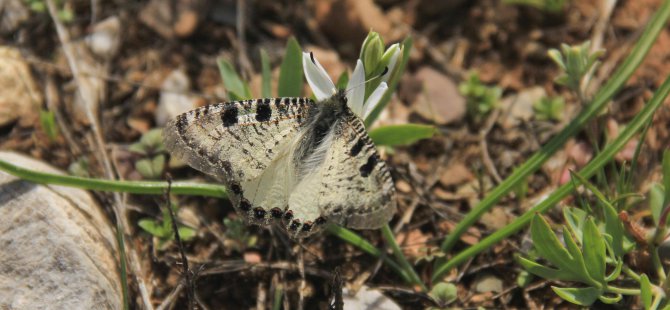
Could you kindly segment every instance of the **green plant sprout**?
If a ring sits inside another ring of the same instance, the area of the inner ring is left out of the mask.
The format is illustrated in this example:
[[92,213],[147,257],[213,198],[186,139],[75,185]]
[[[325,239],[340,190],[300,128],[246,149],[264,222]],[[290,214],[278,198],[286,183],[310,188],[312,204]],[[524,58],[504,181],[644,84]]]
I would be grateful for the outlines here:
[[41,127],[44,132],[47,136],[50,141],[53,142],[55,141],[59,134],[58,127],[56,123],[54,111],[41,110],[39,114],[39,119]]
[[484,117],[499,106],[499,101],[502,94],[502,89],[496,86],[488,86],[482,83],[477,72],[471,72],[466,80],[460,83],[458,87],[460,93],[466,97],[466,114],[476,123],[480,123]]
[[129,146],[129,151],[143,155],[144,157],[138,160],[135,164],[135,169],[146,179],[160,179],[163,173],[166,159],[164,153],[165,153],[165,149],[162,143],[161,133],[161,129],[157,128],[149,131],[142,135],[139,141]]
[[[172,224],[172,219],[169,210],[166,208],[162,208],[162,215],[160,219],[148,218],[143,218],[138,221],[138,226],[151,235],[158,239],[157,248],[160,249],[164,249],[168,242],[174,240],[174,234]],[[178,225],[178,230],[180,238],[184,241],[188,241],[194,238],[196,234],[196,230],[184,225]],[[170,204],[170,206],[176,212],[177,208],[175,204]]]
[[601,49],[591,54],[590,50],[591,44],[589,40],[579,45],[572,46],[565,44],[561,44],[561,50],[555,49],[549,49],[548,55],[559,67],[563,73],[554,79],[555,83],[568,87],[569,89],[578,94],[583,103],[587,101],[583,94],[583,90],[581,86],[582,80],[587,73],[599,65],[598,58],[605,52]]
[[558,121],[562,120],[565,106],[565,102],[563,97],[547,97],[545,96],[533,104],[533,108],[535,112],[535,119],[543,121]]
[[[59,20],[65,23],[71,23],[74,19],[74,12],[67,5],[57,10],[57,16]],[[34,12],[43,13],[47,11],[47,6],[44,0],[24,0],[28,7]],[[63,6],[62,1],[56,0],[54,2],[57,7]]]

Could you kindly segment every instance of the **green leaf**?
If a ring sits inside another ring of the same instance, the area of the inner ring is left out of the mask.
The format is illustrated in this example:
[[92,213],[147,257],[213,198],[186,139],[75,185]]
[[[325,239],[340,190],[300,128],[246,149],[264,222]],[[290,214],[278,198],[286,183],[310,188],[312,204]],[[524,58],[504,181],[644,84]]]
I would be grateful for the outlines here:
[[271,72],[271,66],[268,54],[264,49],[260,49],[260,52],[262,77],[261,96],[267,98],[273,97],[271,90],[271,79],[272,81]]
[[336,84],[336,88],[339,89],[345,89],[349,81],[349,75],[347,71],[346,70],[342,72],[342,73],[338,79]]
[[156,220],[148,218],[145,218],[138,221],[138,226],[141,228],[145,231],[154,236],[159,238],[163,238],[166,236],[166,232],[163,228]]
[[165,165],[165,155],[160,154],[153,158],[152,163],[152,169],[155,174],[154,176],[159,179],[164,169]]
[[53,111],[40,110],[39,117],[41,127],[47,136],[49,140],[53,142],[57,138],[59,133],[57,123],[56,125],[55,115]]
[[192,239],[196,236],[196,230],[186,226],[180,226],[178,229],[179,235],[182,240],[187,241],[191,240]]
[[605,285],[606,253],[606,247],[604,239],[594,221],[592,217],[586,221],[583,233],[583,255],[587,271],[588,271],[592,278],[604,286]]
[[533,260],[527,259],[517,254],[515,257],[516,260],[524,269],[533,274],[548,280],[576,281],[581,281],[582,277],[576,276],[570,273],[557,269],[547,267],[537,263]]
[[599,289],[591,287],[583,288],[561,288],[552,286],[552,290],[558,295],[565,300],[574,304],[585,306],[589,306],[594,303],[603,292]]
[[135,164],[135,168],[144,178],[149,179],[153,179],[155,175],[155,173],[153,169],[152,161],[147,158],[146,158],[138,160]]
[[658,184],[659,183],[655,183],[651,185],[648,194],[649,198],[649,205],[653,220],[656,227],[660,227],[660,218],[662,213],[664,209],[665,191],[662,185]]
[[387,83],[389,87],[380,100],[378,104],[368,116],[364,121],[366,127],[369,127],[378,117],[381,112],[388,104],[393,94],[409,60],[410,53],[412,46],[412,38],[408,37],[403,41],[402,46],[402,57],[397,65],[398,69],[394,69],[395,73],[391,76]]
[[533,241],[533,244],[539,255],[546,259],[554,265],[560,268],[574,261],[574,259],[562,245],[544,218],[536,213],[531,222],[531,237]]
[[301,47],[293,36],[288,41],[283,61],[280,67],[280,73],[278,85],[278,97],[296,97],[300,96],[303,85],[302,53]]
[[583,254],[571,235],[566,228],[564,229],[563,238],[566,248],[571,255],[573,259],[572,261],[562,266],[564,270],[573,272],[574,274],[582,276],[581,282],[594,286],[599,287],[601,284],[591,277],[587,269],[586,264],[584,260]]
[[384,126],[373,129],[368,133],[370,137],[376,145],[383,146],[398,146],[411,144],[419,140],[433,137],[438,132],[435,126],[415,124],[403,124],[401,125],[392,125]]
[[663,154],[662,166],[663,172],[663,182],[665,191],[664,206],[667,206],[670,202],[670,150],[665,150]]
[[250,90],[248,86],[240,77],[232,64],[228,61],[222,58],[218,58],[217,62],[222,79],[225,87],[229,95],[229,99],[234,100],[242,100],[251,99],[251,94]]
[[642,274],[640,278],[640,293],[641,291],[640,297],[644,306],[644,310],[645,308],[647,310],[651,308],[652,300],[652,289],[650,281],[647,275],[646,274]]
[[605,219],[605,233],[613,238],[610,244],[614,255],[617,257],[621,257],[626,254],[625,240],[626,240],[623,224],[619,218],[617,213],[613,206],[609,204],[605,204],[603,207],[603,211]]
[[433,287],[429,293],[430,296],[435,300],[442,306],[446,305],[456,300],[457,296],[457,289],[455,285],[451,283],[439,282]]
[[569,228],[571,233],[573,233],[579,242],[582,243],[583,238],[583,234],[582,234],[585,222],[587,217],[587,213],[583,210],[578,208],[568,207],[563,209],[563,215],[568,228]]

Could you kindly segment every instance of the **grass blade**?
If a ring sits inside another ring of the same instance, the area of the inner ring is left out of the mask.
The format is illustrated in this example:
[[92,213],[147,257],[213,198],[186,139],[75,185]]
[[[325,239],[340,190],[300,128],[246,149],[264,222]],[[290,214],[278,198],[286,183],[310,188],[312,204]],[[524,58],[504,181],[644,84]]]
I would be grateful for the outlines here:
[[370,137],[377,146],[396,146],[409,145],[419,140],[433,137],[438,131],[434,126],[417,124],[402,124],[400,125],[394,125],[384,126],[372,129],[368,133]]
[[251,92],[247,84],[240,77],[232,64],[228,61],[222,58],[218,58],[217,62],[222,79],[226,89],[228,91],[229,99],[234,100],[240,100],[251,99]]
[[271,86],[271,66],[268,54],[264,49],[260,49],[261,64],[262,78],[261,93],[261,97],[268,98],[272,97]]
[[278,97],[296,97],[300,96],[303,85],[302,53],[301,47],[295,38],[291,37],[288,41],[283,61],[280,67],[280,73],[278,85]]

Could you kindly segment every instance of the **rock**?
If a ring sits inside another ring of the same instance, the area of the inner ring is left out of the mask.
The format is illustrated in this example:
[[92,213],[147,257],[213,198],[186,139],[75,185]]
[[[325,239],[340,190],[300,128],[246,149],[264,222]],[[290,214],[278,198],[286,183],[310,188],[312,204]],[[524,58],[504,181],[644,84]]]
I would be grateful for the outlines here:
[[499,293],[503,291],[503,284],[502,280],[492,275],[487,274],[479,277],[475,280],[475,288],[476,292],[481,293],[492,292]]
[[[315,1],[311,8],[314,16],[321,30],[328,35],[334,38],[336,42],[354,44],[358,45],[363,42],[367,34],[371,30],[377,32],[387,41],[393,41],[398,38],[390,38],[388,35],[391,29],[391,24],[382,11],[372,0],[330,0],[328,1]],[[349,48],[358,51],[358,47],[350,46]]]
[[37,86],[33,78],[28,65],[24,60],[18,49],[0,46],[0,90],[0,126],[4,126],[19,119],[20,125],[30,126],[34,126],[38,117],[41,103],[43,102],[42,95]]
[[108,60],[114,57],[117,53],[120,47],[121,41],[120,31],[121,25],[120,19],[116,16],[112,16],[98,23],[94,26],[91,34],[86,39],[89,49],[97,56],[105,60]]
[[362,310],[383,309],[392,310],[401,309],[394,301],[387,297],[377,290],[374,290],[364,285],[354,294],[350,294],[347,288],[343,288],[343,301],[344,305],[343,309],[348,310],[358,309]]
[[503,112],[498,121],[503,129],[508,129],[519,126],[520,123],[529,121],[533,117],[534,113],[533,104],[538,101],[543,97],[546,96],[546,91],[541,87],[533,87],[524,90],[515,95],[504,98],[501,102],[501,108]]
[[443,74],[429,67],[423,67],[415,74],[415,78],[422,83],[422,90],[414,101],[413,106],[413,110],[423,118],[428,120],[432,120],[437,124],[449,124],[460,120],[464,118],[466,112],[465,99],[458,91],[456,83],[451,79]]
[[197,107],[199,100],[195,96],[184,94],[190,90],[190,83],[189,78],[183,70],[177,69],[172,72],[163,82],[161,86],[161,91],[159,103],[156,109],[155,118],[156,124],[159,126],[163,126],[170,120],[181,114]]
[[[0,309],[122,309],[122,295],[117,263],[117,244],[112,224],[106,219],[105,214],[86,191],[67,187],[37,185],[0,172],[0,218],[5,219],[0,222],[0,291]],[[59,174],[63,173],[41,162],[12,152],[0,152],[0,159],[35,170]]]

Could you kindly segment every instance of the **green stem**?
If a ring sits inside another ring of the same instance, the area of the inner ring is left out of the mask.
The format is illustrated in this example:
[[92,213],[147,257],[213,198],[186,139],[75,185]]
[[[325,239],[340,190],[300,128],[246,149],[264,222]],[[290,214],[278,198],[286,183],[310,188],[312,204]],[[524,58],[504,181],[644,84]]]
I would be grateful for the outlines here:
[[398,244],[395,239],[393,232],[387,223],[381,228],[382,234],[385,239],[387,243],[391,248],[397,260],[412,280],[413,284],[420,286],[423,292],[427,292],[428,291],[425,285],[420,278],[416,273],[412,266],[407,260]]
[[[130,181],[108,180],[61,175],[35,171],[14,165],[8,162],[0,160],[0,169],[6,172],[25,180],[42,184],[61,185],[91,190],[140,194],[163,195],[168,186],[168,182],[152,181]],[[188,195],[207,196],[221,198],[227,198],[227,193],[225,187],[221,185],[186,182],[174,182],[172,185],[171,193],[175,194]]]
[[651,304],[650,309],[654,309],[652,310],[658,309],[658,308],[663,297],[664,297],[663,294],[659,293],[657,294],[655,294]]
[[529,159],[493,190],[458,223],[454,229],[447,237],[441,245],[441,250],[446,253],[450,251],[465,231],[470,227],[486,212],[496,204],[499,200],[527,177],[534,172],[561,147],[569,138],[573,136],[591,119],[599,113],[624,84],[643,60],[657,36],[663,28],[670,13],[670,1],[664,1],[651,20],[640,39],[631,52],[611,78],[600,90],[591,104],[587,104],[585,108],[576,118]]
[[[448,261],[437,265],[433,277],[433,281],[437,281],[441,275],[464,262],[475,255],[487,249],[494,244],[515,233],[525,227],[530,221],[536,213],[542,213],[551,208],[574,190],[574,182],[568,182],[563,185],[554,191],[551,195],[508,225],[485,238],[478,243],[468,248],[457,254]],[[661,106],[664,100],[670,91],[670,77],[668,77],[650,100],[614,141],[608,145],[590,162],[578,173],[585,178],[590,178],[597,170],[602,168],[627,142],[631,138],[644,127],[646,123],[651,121],[654,113],[657,108]],[[668,4],[670,1],[663,2]],[[670,8],[670,4],[666,7]]]
[[617,287],[610,285],[606,286],[606,291],[612,293],[624,295],[640,295],[641,293],[640,289],[622,288]]
[[628,266],[624,264],[622,267],[622,271],[627,275],[635,280],[635,281],[640,282],[641,280],[641,279],[640,275],[639,275],[628,267]]
[[648,247],[649,251],[651,255],[652,263],[659,279],[659,283],[663,283],[666,282],[666,274],[665,272],[659,256],[658,253],[656,246],[651,243]]

